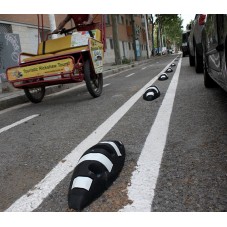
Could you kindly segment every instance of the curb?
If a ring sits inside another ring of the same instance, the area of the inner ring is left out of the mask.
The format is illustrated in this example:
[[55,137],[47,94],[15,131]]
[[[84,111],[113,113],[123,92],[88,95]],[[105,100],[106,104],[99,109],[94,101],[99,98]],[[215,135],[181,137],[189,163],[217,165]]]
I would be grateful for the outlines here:
[[[10,95],[0,98],[0,111],[14,106],[20,104],[27,103],[25,102],[30,102],[27,98],[22,90],[8,94]],[[121,72],[134,67],[138,65],[144,64],[151,60],[152,59],[148,59],[140,62],[135,62],[129,65],[121,66],[123,67],[118,67],[111,69],[109,69],[103,72],[103,76],[106,76],[111,75],[116,73]],[[77,83],[73,84],[63,84],[46,87],[46,94],[44,95],[48,95],[54,93],[60,92],[60,91],[68,89],[76,85]]]

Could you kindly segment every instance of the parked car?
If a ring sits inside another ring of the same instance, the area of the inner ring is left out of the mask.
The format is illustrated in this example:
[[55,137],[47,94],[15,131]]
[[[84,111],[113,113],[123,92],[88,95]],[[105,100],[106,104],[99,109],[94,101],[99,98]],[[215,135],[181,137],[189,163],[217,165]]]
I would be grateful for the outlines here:
[[195,66],[195,69],[197,73],[199,73],[203,72],[203,58],[202,41],[202,37],[201,39],[202,34],[202,30],[204,26],[206,19],[206,14],[196,14],[193,22],[191,25],[191,31],[189,37],[189,62],[190,66]]
[[227,93],[227,14],[222,15],[221,13],[216,15],[207,15],[206,23],[202,32],[203,57],[204,69],[204,83],[205,87],[209,88],[214,86],[217,84],[223,88]]
[[188,39],[190,34],[190,30],[185,30],[187,31],[183,31],[182,36],[182,42],[181,49],[183,54],[183,58],[184,57],[189,54],[189,46]]

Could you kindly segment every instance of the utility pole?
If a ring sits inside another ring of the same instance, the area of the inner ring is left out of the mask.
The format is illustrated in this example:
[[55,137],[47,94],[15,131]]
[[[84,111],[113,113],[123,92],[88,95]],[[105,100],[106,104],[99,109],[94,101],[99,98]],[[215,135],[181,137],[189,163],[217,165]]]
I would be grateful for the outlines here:
[[138,59],[136,47],[136,33],[135,28],[134,17],[132,13],[131,16],[131,20],[132,32],[133,46],[135,58],[135,61],[138,61]]
[[121,58],[119,45],[118,30],[117,14],[112,14],[111,17],[112,21],[112,25],[113,41],[114,48],[115,58],[115,62],[118,66],[119,65],[122,63]]
[[[51,33],[52,32],[56,29],[56,23],[54,14],[48,14],[50,26]],[[56,34],[52,34],[51,38],[52,36],[52,39],[54,39],[58,38],[58,35]]]
[[148,35],[148,31],[147,20],[147,16],[148,15],[144,14],[145,26],[146,39],[147,47],[147,57],[149,60],[150,56],[150,49]]

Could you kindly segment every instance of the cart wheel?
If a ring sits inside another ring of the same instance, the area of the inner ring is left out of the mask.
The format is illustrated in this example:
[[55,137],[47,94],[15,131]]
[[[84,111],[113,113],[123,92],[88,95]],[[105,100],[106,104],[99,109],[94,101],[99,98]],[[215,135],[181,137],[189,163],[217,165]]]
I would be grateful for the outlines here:
[[96,74],[92,68],[90,59],[87,59],[84,64],[84,75],[87,88],[90,94],[95,98],[100,96],[102,92],[103,84],[103,75],[102,73]]
[[45,88],[43,85],[42,87],[32,88],[25,88],[24,90],[25,94],[30,101],[34,103],[38,103],[41,102],[44,97],[45,93]]

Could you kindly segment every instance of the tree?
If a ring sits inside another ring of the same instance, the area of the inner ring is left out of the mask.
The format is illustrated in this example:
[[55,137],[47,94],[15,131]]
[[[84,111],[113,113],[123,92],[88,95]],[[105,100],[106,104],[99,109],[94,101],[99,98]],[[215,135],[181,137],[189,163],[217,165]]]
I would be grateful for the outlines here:
[[156,24],[158,23],[160,27],[160,36],[162,36],[164,31],[165,35],[165,38],[167,42],[170,45],[175,43],[178,45],[180,45],[181,41],[182,28],[182,24],[183,20],[179,16],[178,14],[160,14],[156,15]]
[[153,40],[151,40],[152,44],[152,56],[154,56],[154,21],[153,14],[151,14],[151,18],[152,30],[152,35],[151,39]]
[[138,61],[138,58],[136,48],[136,36],[135,25],[134,16],[135,15],[131,14],[131,20],[132,32],[133,46],[134,53],[135,59],[135,61]]
[[115,56],[115,62],[117,65],[121,64],[121,58],[119,45],[118,30],[118,24],[117,19],[118,15],[114,14],[112,14],[111,17],[112,21],[112,25],[113,39],[114,50]]

